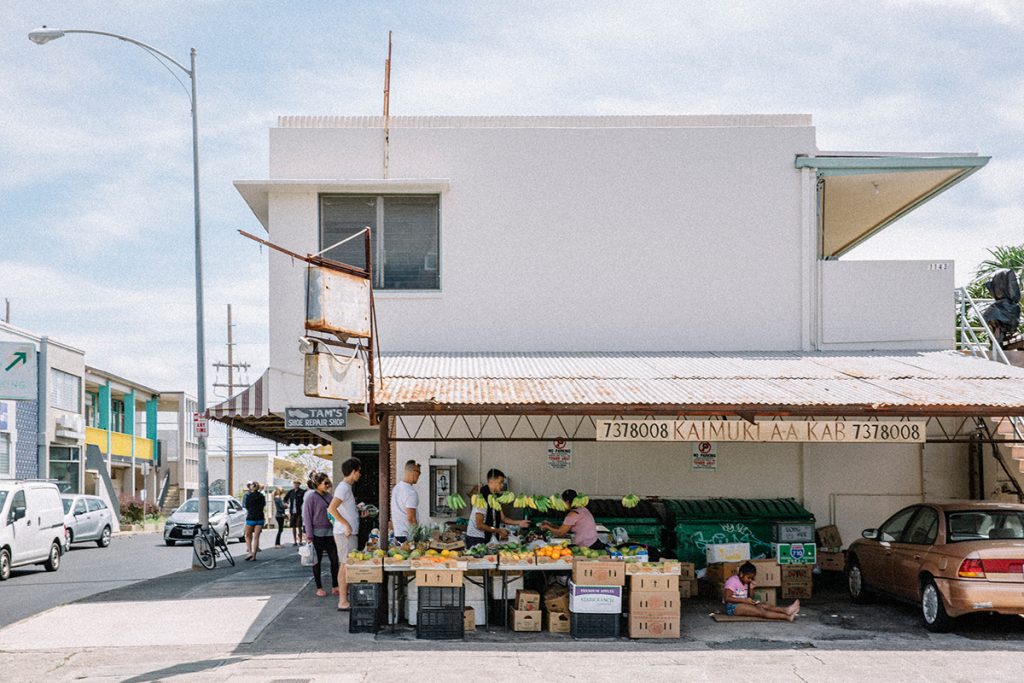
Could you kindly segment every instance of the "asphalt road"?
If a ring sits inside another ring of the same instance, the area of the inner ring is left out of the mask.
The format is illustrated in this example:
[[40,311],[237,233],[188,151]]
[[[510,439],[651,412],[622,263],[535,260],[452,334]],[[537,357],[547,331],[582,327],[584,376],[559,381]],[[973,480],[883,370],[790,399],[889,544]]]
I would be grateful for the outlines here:
[[[9,580],[0,584],[0,628],[45,610],[99,593],[185,569],[191,566],[191,545],[165,546],[160,533],[115,536],[108,548],[102,549],[91,543],[75,544],[62,558],[61,566],[57,572],[46,572],[41,565],[15,568]],[[232,554],[244,553],[244,546],[231,544]]]

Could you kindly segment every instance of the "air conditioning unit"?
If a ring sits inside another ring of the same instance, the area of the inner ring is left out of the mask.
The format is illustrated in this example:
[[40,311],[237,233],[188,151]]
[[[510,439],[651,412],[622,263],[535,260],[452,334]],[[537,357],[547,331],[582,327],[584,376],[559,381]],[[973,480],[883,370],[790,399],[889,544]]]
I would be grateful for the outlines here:
[[79,439],[83,438],[85,426],[83,416],[78,414],[65,414],[57,417],[55,425],[55,435],[60,438]]

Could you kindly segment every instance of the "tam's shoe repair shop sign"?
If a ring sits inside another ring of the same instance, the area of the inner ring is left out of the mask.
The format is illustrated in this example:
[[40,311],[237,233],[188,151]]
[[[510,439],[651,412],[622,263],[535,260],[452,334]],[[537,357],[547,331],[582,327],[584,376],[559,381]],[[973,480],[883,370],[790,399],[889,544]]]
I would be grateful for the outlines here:
[[886,422],[855,420],[799,420],[773,421],[752,423],[742,420],[596,420],[596,441],[709,442],[858,443],[924,443],[926,439],[926,420]]

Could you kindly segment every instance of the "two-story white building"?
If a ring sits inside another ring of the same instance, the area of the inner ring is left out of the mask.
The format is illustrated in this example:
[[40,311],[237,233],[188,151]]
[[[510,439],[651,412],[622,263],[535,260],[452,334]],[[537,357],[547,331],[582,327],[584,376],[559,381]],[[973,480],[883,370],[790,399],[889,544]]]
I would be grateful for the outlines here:
[[[375,117],[283,117],[270,132],[269,178],[235,183],[272,242],[300,254],[317,253],[365,226],[373,228],[373,279],[381,358],[375,392],[380,428],[370,426],[356,404],[344,433],[284,429],[284,408],[337,404],[304,396],[300,337],[305,334],[305,263],[270,250],[270,366],[260,382],[210,412],[221,420],[285,442],[332,443],[336,466],[351,452],[378,454],[382,503],[401,463],[410,458],[456,468],[459,491],[468,491],[493,466],[506,471],[516,491],[551,494],[569,486],[593,496],[796,498],[820,523],[837,523],[849,541],[906,503],[986,495],[1019,468],[1004,442],[1005,467],[988,458],[981,469],[969,442],[1013,440],[998,429],[1002,417],[1024,414],[1024,371],[954,352],[953,262],[949,261],[855,261],[844,257],[855,246],[985,165],[987,158],[971,154],[866,154],[821,152],[809,115],[761,116],[511,117],[395,117],[388,124]],[[712,430],[714,468],[694,460],[694,438],[609,440],[598,428],[611,418],[725,423],[727,427],[797,420],[805,431],[765,442]],[[886,444],[877,433],[857,444],[830,431],[845,420],[907,426]],[[323,256],[365,266],[361,244],[355,239]],[[421,479],[422,518],[435,511],[430,475]],[[832,426],[825,437],[806,425],[811,420]]]

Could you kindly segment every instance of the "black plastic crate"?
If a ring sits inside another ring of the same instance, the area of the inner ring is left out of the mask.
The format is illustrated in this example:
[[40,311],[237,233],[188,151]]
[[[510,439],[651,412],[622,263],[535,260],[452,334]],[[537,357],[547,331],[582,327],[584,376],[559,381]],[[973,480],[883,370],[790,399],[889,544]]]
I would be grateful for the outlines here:
[[423,586],[418,588],[418,610],[453,609],[463,610],[465,605],[465,586],[456,587],[437,587]]
[[459,640],[464,639],[464,612],[462,608],[438,608],[434,609],[418,609],[417,614],[416,637],[420,639],[435,640]]
[[605,614],[571,613],[570,617],[571,625],[571,637],[576,638],[616,638],[620,636],[621,614]]
[[382,584],[374,583],[353,583],[348,585],[349,601],[352,607],[372,607],[376,608],[380,602]]
[[350,609],[349,614],[349,633],[377,633],[379,624],[379,611],[377,606],[357,606],[353,605]]

